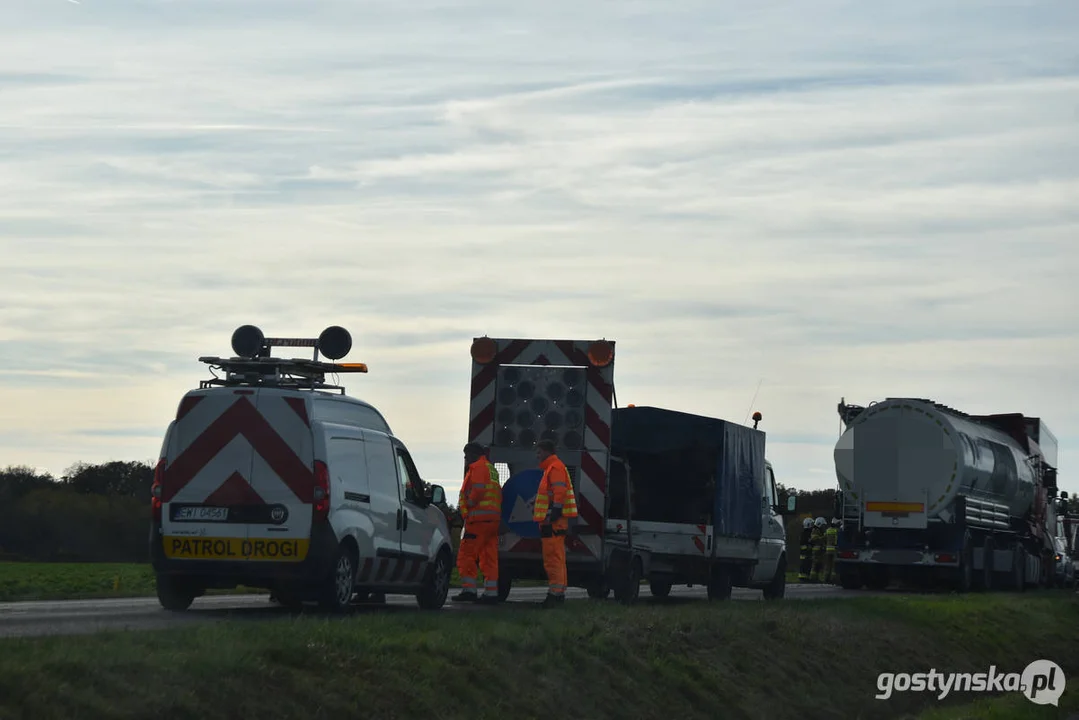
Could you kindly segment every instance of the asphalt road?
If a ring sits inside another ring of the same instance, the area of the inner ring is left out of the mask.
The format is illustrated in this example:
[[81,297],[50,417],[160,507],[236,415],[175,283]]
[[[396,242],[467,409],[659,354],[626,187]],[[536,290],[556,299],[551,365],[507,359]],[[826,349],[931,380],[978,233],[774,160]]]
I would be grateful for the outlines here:
[[[291,617],[291,612],[269,601],[268,595],[202,596],[185,613],[173,613],[163,610],[155,597],[143,598],[0,603],[0,637],[85,634],[103,631],[156,629],[222,621],[263,621]],[[787,585],[787,599],[834,599],[881,594],[867,591],[847,591],[833,585]],[[413,597],[389,595],[385,605],[357,605],[354,610],[358,615],[383,612],[420,612]],[[524,608],[542,601],[547,589],[540,587],[513,589],[505,606]],[[667,602],[706,601],[706,593],[703,587],[673,588]],[[453,612],[485,612],[488,608],[468,604],[457,604],[447,601],[444,611]],[[731,596],[736,600],[762,600],[761,591],[735,588]],[[569,601],[588,600],[584,590],[571,588],[567,596]],[[642,585],[640,602],[645,603],[658,601],[651,597],[646,585]]]

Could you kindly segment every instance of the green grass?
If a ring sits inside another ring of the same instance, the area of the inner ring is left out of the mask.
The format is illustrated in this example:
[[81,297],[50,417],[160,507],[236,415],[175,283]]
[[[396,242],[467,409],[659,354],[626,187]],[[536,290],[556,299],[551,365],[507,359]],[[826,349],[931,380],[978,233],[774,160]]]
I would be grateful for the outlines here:
[[134,564],[87,563],[32,563],[4,562],[0,565],[0,601],[41,600],[141,596],[155,594],[154,576],[150,565]]
[[[98,563],[40,563],[0,562],[0,602],[48,600],[87,599],[156,596],[153,568],[148,564]],[[266,590],[240,587],[232,590],[211,590],[208,594],[262,593]],[[540,582],[521,580],[514,583],[515,587],[543,586]],[[459,577],[454,569],[451,580],[455,588],[459,585]]]
[[[450,613],[425,613],[390,609],[358,612],[342,619],[266,612],[279,620],[190,625],[178,630],[104,633],[93,636],[0,640],[0,718],[39,720],[110,717],[228,720],[239,717],[280,718],[539,718],[574,717],[600,720],[750,718],[775,720],[985,717],[1042,719],[1060,716],[1057,708],[1035,706],[1020,697],[1004,697],[976,706],[982,699],[963,692],[942,702],[927,693],[898,693],[887,701],[876,700],[878,672],[982,672],[994,664],[1004,672],[1021,671],[1032,659],[1051,658],[1073,679],[1079,672],[1074,629],[1079,623],[1079,604],[1070,592],[1046,592],[1021,595],[910,597],[778,602],[661,602],[626,608],[611,603],[575,602],[551,612],[506,606]],[[1062,698],[1063,707],[1079,709],[1079,681]],[[918,715],[933,709],[949,712]]]

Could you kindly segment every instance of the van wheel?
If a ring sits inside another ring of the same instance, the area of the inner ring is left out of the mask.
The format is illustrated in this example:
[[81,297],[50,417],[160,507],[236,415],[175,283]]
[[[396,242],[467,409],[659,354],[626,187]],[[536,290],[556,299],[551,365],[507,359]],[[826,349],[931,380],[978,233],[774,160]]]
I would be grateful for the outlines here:
[[157,574],[156,583],[157,596],[162,607],[167,610],[174,612],[182,612],[188,609],[199,592],[191,583],[167,574]]
[[429,570],[422,591],[416,595],[418,604],[423,610],[438,610],[445,604],[449,591],[451,572],[449,553],[443,549],[437,557],[433,565]]
[[786,579],[786,560],[785,556],[781,556],[776,569],[775,575],[768,585],[763,590],[763,597],[767,600],[772,600],[783,599],[785,595]]
[[349,607],[354,591],[356,575],[356,562],[351,552],[344,547],[338,546],[333,571],[326,581],[319,603],[323,609],[335,612],[341,612]]

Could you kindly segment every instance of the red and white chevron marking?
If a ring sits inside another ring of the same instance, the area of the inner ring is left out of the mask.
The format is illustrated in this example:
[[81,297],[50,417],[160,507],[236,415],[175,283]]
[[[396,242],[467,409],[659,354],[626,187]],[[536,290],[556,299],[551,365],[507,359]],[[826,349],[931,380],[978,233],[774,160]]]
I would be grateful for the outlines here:
[[499,366],[507,364],[573,366],[585,368],[587,388],[585,394],[583,445],[577,483],[578,506],[581,519],[595,533],[578,536],[580,543],[574,542],[569,545],[570,550],[579,549],[598,556],[601,550],[601,538],[604,533],[602,508],[606,491],[608,459],[610,448],[613,393],[613,362],[602,368],[591,366],[586,355],[591,341],[496,339],[497,354],[493,362],[486,365],[473,363],[469,432],[469,440],[489,445],[494,442],[496,405],[496,380]]
[[[163,523],[166,535],[180,528],[169,520],[168,507],[170,503],[188,503],[221,506],[256,504],[280,504],[290,509],[289,530],[279,533],[279,537],[303,537],[310,531],[311,515],[300,511],[301,506],[313,503],[314,475],[313,439],[304,399],[265,392],[255,396],[254,391],[241,389],[230,392],[217,390],[203,394],[190,394],[181,401],[169,439],[162,485]],[[245,537],[248,529],[243,523],[219,523],[214,530],[221,537]]]

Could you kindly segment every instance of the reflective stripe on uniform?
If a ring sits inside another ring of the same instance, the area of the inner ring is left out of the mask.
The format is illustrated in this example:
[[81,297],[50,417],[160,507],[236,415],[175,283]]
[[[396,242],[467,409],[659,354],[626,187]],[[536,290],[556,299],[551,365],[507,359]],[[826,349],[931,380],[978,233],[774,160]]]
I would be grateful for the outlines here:
[[475,590],[477,586],[477,581],[475,577],[462,577],[461,582],[462,588],[466,589]]
[[549,511],[554,505],[554,488],[565,488],[565,499],[562,508],[562,517],[571,518],[578,517],[578,509],[572,483],[563,480],[551,481],[550,476],[553,469],[559,468],[567,479],[569,477],[567,467],[555,457],[553,462],[547,467],[541,479],[534,507],[533,518],[534,522],[544,522],[547,518]]

